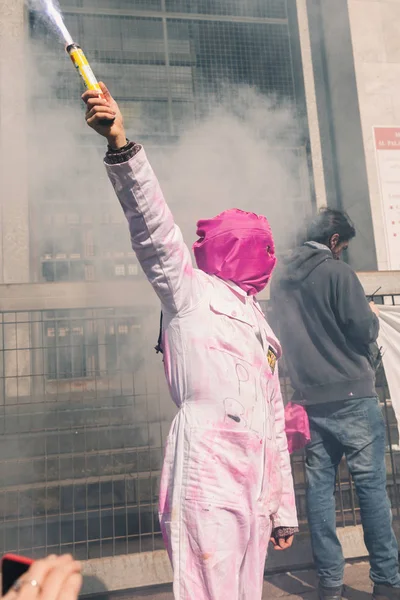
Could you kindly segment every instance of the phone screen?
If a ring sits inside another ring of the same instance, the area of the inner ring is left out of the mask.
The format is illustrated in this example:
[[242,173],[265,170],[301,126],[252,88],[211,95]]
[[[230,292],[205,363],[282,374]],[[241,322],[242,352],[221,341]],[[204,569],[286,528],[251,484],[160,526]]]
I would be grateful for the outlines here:
[[10,590],[13,585],[29,568],[33,561],[24,557],[17,556],[11,555],[5,555],[1,561],[2,581],[2,595],[4,595]]

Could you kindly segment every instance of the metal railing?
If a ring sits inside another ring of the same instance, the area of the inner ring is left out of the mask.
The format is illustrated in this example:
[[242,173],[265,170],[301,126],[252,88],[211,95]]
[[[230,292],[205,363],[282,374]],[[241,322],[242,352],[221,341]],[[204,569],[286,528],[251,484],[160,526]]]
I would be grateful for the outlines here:
[[87,309],[79,311],[42,311],[0,314],[2,348],[0,352],[0,552],[11,551],[39,556],[52,552],[73,552],[80,560],[161,548],[157,515],[158,483],[163,453],[163,443],[171,418],[170,401],[166,392],[159,388],[158,375],[162,376],[161,369],[150,357],[144,360],[144,344],[141,320],[129,310],[105,309]]
[[[158,489],[164,442],[175,410],[165,385],[161,360],[153,353],[154,340],[145,335],[142,316],[131,309],[98,308],[62,311],[1,312],[0,317],[0,552],[12,551],[37,557],[52,552],[71,552],[81,560],[163,549],[157,514]],[[387,454],[388,488],[396,518],[400,513],[398,471],[400,458],[398,432],[382,368],[376,382],[387,425]],[[359,506],[349,472],[344,461],[340,466],[337,485],[337,521],[339,526],[357,525],[360,521]],[[304,453],[296,453],[292,458],[298,509],[302,531],[307,529],[305,498]],[[283,371],[281,382],[284,398],[291,398],[290,384]]]

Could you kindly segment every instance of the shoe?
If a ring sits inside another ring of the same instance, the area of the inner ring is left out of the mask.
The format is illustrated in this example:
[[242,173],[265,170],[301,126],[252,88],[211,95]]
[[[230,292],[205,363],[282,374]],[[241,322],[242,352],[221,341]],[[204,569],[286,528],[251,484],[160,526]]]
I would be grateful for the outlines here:
[[373,589],[372,600],[400,600],[400,588],[382,584],[375,584]]
[[[343,586],[332,588],[325,587],[320,584],[318,589],[319,599],[320,600],[342,600],[342,598]],[[400,597],[397,599],[395,600],[400,600]]]

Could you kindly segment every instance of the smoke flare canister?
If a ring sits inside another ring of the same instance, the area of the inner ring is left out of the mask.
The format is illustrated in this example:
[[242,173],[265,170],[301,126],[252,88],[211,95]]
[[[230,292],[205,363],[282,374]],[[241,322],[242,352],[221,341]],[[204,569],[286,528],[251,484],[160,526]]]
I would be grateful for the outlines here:
[[[101,96],[102,94],[102,90],[93,72],[83,51],[79,45],[74,43],[67,46],[66,50],[84,82],[85,85],[88,90],[93,90],[98,91]],[[99,122],[103,125],[110,125],[115,119],[105,119]]]
[[74,43],[67,46],[66,50],[70,57],[74,65],[78,71],[84,82],[87,89],[99,91],[101,94],[102,92],[100,86],[91,68],[83,51],[80,46]]

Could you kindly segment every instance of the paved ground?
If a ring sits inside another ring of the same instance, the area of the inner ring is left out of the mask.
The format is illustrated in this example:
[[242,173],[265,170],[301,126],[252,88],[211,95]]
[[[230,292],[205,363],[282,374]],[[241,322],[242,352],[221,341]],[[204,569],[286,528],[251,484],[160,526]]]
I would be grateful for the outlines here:
[[[297,599],[316,600],[317,596],[316,591],[316,578],[314,572],[310,571],[297,571],[299,572],[281,574],[266,578],[264,586],[263,600],[280,600],[290,596],[293,600]],[[345,579],[346,586],[344,597],[347,600],[370,600],[371,596],[372,586],[368,578],[369,566],[366,562],[346,566]],[[170,586],[163,589],[158,588],[153,590],[134,591],[123,594],[123,600],[173,600],[173,597]]]

